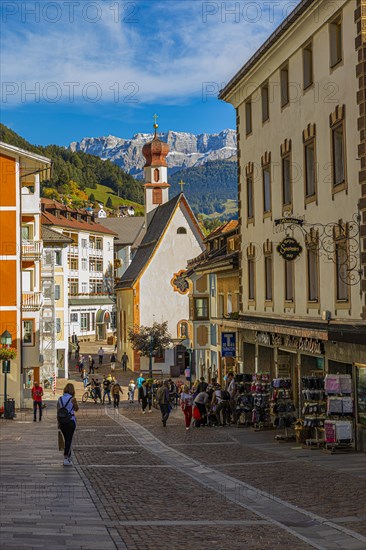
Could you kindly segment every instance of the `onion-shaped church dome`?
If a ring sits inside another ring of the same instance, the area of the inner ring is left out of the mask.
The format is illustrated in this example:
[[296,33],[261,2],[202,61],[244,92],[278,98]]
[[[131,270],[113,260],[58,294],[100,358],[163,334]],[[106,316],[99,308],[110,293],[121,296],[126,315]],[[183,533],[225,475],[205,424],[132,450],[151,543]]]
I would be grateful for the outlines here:
[[157,130],[158,126],[155,121],[154,127],[155,131],[154,139],[150,142],[146,143],[143,147],[142,152],[146,160],[145,167],[154,166],[162,166],[167,167],[166,157],[169,152],[169,148],[168,144],[160,140],[157,135]]

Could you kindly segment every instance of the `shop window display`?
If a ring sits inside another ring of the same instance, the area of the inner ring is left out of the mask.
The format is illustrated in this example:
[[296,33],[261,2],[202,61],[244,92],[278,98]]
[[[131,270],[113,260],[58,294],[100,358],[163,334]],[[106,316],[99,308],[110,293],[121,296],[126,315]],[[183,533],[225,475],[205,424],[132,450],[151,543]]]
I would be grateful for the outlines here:
[[364,367],[359,367],[357,370],[357,411],[358,413],[357,422],[366,428],[366,366]]

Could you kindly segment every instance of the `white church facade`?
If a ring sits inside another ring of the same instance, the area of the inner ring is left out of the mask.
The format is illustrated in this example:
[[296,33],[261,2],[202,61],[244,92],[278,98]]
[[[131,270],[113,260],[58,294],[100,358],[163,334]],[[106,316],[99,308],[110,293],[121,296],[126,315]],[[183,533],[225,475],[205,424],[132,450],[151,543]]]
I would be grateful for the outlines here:
[[189,312],[188,283],[182,276],[185,272],[188,260],[198,255],[204,250],[203,237],[200,227],[183,193],[169,199],[169,184],[167,180],[167,168],[166,157],[169,151],[169,146],[158,139],[155,126],[155,135],[152,141],[144,145],[143,151],[146,161],[144,169],[145,211],[145,226],[138,246],[134,252],[132,261],[116,287],[118,358],[126,351],[129,357],[128,367],[133,371],[148,370],[149,357],[142,357],[132,349],[128,341],[128,330],[134,326],[152,326],[154,322],[168,322],[168,328],[173,340],[173,346],[165,352],[163,356],[154,358],[153,369],[168,374],[176,375],[183,371],[186,364],[185,348],[181,345],[183,340],[190,337],[192,333],[189,321]]

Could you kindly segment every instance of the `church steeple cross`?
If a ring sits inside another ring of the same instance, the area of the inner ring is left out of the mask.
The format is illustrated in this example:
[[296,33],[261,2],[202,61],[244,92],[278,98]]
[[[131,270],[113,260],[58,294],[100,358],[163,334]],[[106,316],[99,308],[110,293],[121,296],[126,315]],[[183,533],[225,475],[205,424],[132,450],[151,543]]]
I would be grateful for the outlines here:
[[153,115],[154,121],[154,128],[157,129],[158,127],[157,121],[158,115],[156,114]]
[[185,185],[186,185],[188,184],[181,179],[181,181],[177,183],[179,184],[177,185],[181,185],[180,186],[181,193],[183,193],[183,189]]

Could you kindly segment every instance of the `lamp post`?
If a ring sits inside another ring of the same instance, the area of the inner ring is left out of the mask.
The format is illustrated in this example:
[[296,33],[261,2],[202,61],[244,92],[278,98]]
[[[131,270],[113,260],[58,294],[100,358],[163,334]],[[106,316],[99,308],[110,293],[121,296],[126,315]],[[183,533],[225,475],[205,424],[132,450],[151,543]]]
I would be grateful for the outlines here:
[[149,377],[151,380],[152,376],[152,366],[153,348],[154,338],[152,334],[150,334],[149,341]]
[[[7,419],[9,418],[7,403],[7,374],[10,373],[10,360],[3,360],[2,365],[2,371],[4,375],[4,418]],[[1,335],[0,340],[1,338],[1,343],[3,347],[9,348],[12,342],[12,336],[6,329]]]

